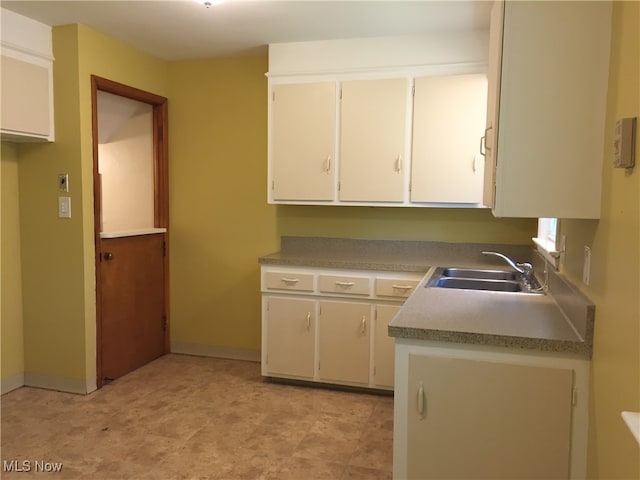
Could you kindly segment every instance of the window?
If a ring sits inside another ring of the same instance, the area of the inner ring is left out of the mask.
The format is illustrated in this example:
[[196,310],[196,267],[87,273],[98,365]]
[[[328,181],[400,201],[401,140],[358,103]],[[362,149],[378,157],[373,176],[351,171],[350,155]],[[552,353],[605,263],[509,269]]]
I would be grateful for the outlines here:
[[560,253],[559,242],[559,220],[556,218],[539,218],[538,223],[538,230],[537,237],[532,239],[538,248],[538,251],[549,261],[556,267],[558,267]]

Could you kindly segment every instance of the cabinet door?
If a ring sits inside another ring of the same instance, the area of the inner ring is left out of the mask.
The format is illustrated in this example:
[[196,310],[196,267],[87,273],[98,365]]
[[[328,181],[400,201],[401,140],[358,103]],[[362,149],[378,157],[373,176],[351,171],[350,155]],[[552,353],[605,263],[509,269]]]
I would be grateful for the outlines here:
[[49,97],[49,72],[48,68],[5,56],[1,56],[1,63],[2,78],[1,87],[1,126],[2,130],[35,136],[46,137],[50,134],[49,113],[50,104]]
[[404,170],[408,167],[405,157],[407,102],[407,81],[403,79],[385,79],[381,80],[348,81],[342,83],[341,104],[340,170],[340,190],[339,197],[341,201],[402,202],[404,195]]
[[502,42],[503,34],[504,0],[494,1],[491,12],[489,45],[487,107],[486,127],[482,141],[482,145],[485,158],[485,163],[483,187],[483,205],[493,207],[495,198],[495,180],[498,121],[499,121],[499,106],[502,60]]
[[292,376],[304,378],[313,378],[314,374],[315,316],[315,304],[314,300],[274,297],[268,297],[268,303],[266,315],[266,370],[267,374]]
[[539,2],[513,1],[505,3],[501,84],[494,214],[501,217],[599,218],[601,205],[602,171],[610,48],[611,2],[569,1]]
[[320,301],[319,343],[319,376],[322,381],[339,383],[358,384],[369,384],[370,324],[371,308],[370,304],[364,303],[327,301]]
[[421,77],[415,79],[413,137],[411,180],[411,202],[481,203],[484,174],[484,161],[480,154],[479,143],[485,129],[487,102],[487,80],[484,74]]
[[409,354],[408,428],[407,477],[413,479],[473,478],[478,479],[550,478],[569,478],[571,423],[572,370],[568,369],[518,365],[416,354]]
[[334,153],[335,149],[336,95],[334,82],[278,85],[273,86],[272,106],[273,112],[271,131],[271,166],[272,182],[270,186],[273,200],[331,201],[334,195],[335,169]]
[[397,305],[383,305],[379,304],[376,308],[376,313],[374,345],[374,385],[381,388],[393,388],[394,384],[394,338],[388,335],[388,327],[389,323],[401,307]]

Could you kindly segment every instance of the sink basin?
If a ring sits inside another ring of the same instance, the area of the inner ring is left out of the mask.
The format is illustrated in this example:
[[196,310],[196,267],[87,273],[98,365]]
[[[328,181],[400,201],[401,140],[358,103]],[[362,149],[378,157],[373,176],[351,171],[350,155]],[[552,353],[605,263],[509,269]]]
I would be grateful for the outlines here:
[[525,282],[517,272],[497,270],[473,269],[446,267],[438,267],[432,276],[425,286],[428,288],[433,287],[469,290],[478,290],[498,292],[506,292],[530,294],[544,294],[534,277],[530,282]]
[[523,291],[518,281],[474,278],[442,277],[437,280],[435,286],[445,288],[480,290],[484,290],[506,292],[519,292]]
[[517,275],[515,272],[496,270],[466,269],[458,268],[446,268],[442,271],[441,276],[446,277],[450,277],[472,279],[503,280],[518,281]]

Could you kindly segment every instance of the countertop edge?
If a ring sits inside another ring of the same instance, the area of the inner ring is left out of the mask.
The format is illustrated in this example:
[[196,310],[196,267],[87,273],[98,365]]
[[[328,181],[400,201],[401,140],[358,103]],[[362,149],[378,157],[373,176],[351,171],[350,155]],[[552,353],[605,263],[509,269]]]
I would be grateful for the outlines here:
[[545,352],[551,352],[567,354],[576,354],[586,359],[591,359],[591,351],[586,342],[534,338],[528,337],[519,337],[469,332],[449,331],[424,328],[389,326],[388,331],[390,336],[405,339],[435,341],[460,344],[490,346]]

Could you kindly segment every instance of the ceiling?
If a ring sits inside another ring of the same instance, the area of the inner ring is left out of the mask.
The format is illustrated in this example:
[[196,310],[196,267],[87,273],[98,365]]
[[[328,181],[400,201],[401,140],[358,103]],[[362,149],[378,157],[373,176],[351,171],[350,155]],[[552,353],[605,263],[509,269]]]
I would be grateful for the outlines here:
[[165,60],[175,60],[261,53],[272,43],[415,34],[442,31],[458,31],[488,29],[491,1],[461,0],[367,1],[363,0],[323,1],[227,0],[208,8],[193,0],[137,1],[30,1],[1,1],[2,7],[52,26],[81,23]]

